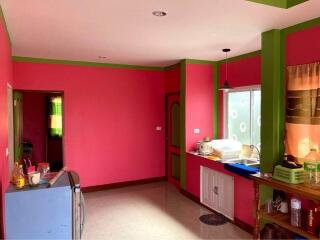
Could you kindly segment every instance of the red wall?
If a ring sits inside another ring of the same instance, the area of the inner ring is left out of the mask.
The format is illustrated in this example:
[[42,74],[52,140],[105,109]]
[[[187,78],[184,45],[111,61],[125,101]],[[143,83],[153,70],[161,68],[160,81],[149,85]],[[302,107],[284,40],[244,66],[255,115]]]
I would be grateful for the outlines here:
[[11,50],[8,38],[5,30],[5,26],[2,18],[0,16],[0,238],[2,238],[3,232],[2,222],[3,214],[3,194],[8,184],[8,169],[6,153],[6,149],[8,145],[8,117],[7,84],[12,84],[12,69],[11,54]]
[[[197,141],[201,140],[207,136],[213,139],[213,78],[214,70],[212,65],[208,64],[186,64],[186,82],[185,105],[185,112],[186,120],[185,118],[186,140],[186,151],[190,151],[194,149],[196,145]],[[200,129],[200,134],[195,134],[194,131],[195,127]]]
[[305,29],[301,31],[295,32],[288,35],[286,39],[286,66],[304,64],[320,61],[320,25],[317,26]]
[[165,175],[164,146],[164,131],[155,131],[156,126],[164,126],[164,75],[163,71],[157,71],[96,67],[92,67],[22,62],[13,62],[14,89],[41,90],[59,90],[64,91],[64,122],[65,126],[64,151],[65,164],[68,168],[73,169],[80,174],[82,186],[91,186],[163,176]]
[[[228,63],[228,80],[229,84],[233,87],[240,87],[244,86],[257,85],[261,84],[261,56],[257,56],[241,59],[237,61],[233,61]],[[220,123],[219,132],[219,137],[222,138],[223,136],[224,113],[223,108],[224,103],[223,98],[223,92],[219,91],[219,119]],[[226,74],[226,67],[224,63],[219,66],[219,81],[220,87],[224,83]]]
[[46,117],[46,94],[38,92],[23,92],[23,139],[30,140],[33,145],[33,161],[37,163],[45,161],[45,148],[47,120]]
[[180,90],[180,78],[181,72],[180,65],[176,65],[175,67],[169,69],[164,72],[165,78],[165,91],[166,93],[179,92]]

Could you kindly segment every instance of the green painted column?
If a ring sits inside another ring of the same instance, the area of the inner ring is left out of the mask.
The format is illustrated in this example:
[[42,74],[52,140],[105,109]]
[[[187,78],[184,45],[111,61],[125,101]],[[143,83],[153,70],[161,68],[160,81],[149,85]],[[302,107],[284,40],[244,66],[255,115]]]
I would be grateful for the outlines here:
[[283,59],[283,53],[281,30],[272,30],[267,32],[262,33],[262,50],[261,54],[262,58],[262,76],[261,91],[262,95],[261,104],[261,125],[262,123],[261,132],[261,172],[272,172],[274,165],[283,157],[284,137],[284,95],[285,97],[284,87],[283,70],[284,72]]
[[[261,99],[261,163],[260,165],[262,173],[267,172],[272,172],[274,167],[277,163],[282,158],[284,149],[284,131],[285,103],[284,98],[285,94],[284,71],[285,70],[284,63],[284,44],[283,35],[280,30],[272,30],[267,32],[262,33],[262,49],[261,53],[262,61]],[[260,186],[260,193],[261,201],[263,202],[267,199],[272,199],[273,189],[265,186]]]
[[185,111],[186,91],[186,60],[182,60],[181,62],[180,89],[180,186],[182,189],[186,189],[186,150],[185,121]]
[[219,84],[219,64],[220,63],[216,62],[214,63],[213,64],[213,105],[214,106],[213,113],[213,131],[214,129],[213,135],[215,139],[218,139],[219,137],[219,96],[219,90],[218,92]]

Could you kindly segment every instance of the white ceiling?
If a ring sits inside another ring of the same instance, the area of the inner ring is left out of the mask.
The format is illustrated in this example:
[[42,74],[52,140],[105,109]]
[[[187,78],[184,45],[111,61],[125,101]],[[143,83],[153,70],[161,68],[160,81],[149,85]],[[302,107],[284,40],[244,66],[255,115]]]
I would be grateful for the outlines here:
[[[283,28],[318,17],[320,13],[320,0],[312,0],[287,10],[241,0],[27,0],[0,0],[13,44],[13,55],[44,58],[116,63],[151,66],[167,66],[185,58],[212,60],[218,60],[224,57],[220,49],[228,47],[232,49],[230,56],[234,56],[254,51],[260,49],[261,32],[276,28]],[[155,10],[165,10],[168,14],[164,17],[156,17],[151,14]],[[97,56],[106,56],[106,59],[101,59]]]

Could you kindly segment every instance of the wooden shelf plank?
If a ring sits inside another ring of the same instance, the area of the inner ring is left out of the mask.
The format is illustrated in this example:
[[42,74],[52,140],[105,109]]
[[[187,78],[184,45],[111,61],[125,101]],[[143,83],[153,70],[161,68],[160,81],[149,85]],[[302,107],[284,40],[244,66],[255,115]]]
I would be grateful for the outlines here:
[[288,214],[283,214],[278,212],[272,213],[268,213],[263,210],[260,210],[259,213],[261,217],[267,220],[275,223],[282,227],[287,229],[297,234],[307,238],[310,239],[319,239],[318,237],[307,232],[303,229],[299,227],[295,227],[290,224],[290,215]]
[[304,198],[312,200],[318,203],[320,202],[320,190],[314,189],[308,187],[303,184],[290,184],[273,179],[270,177],[264,177],[259,173],[257,174],[251,175],[252,179],[260,184],[263,184],[272,187],[272,188],[280,190],[300,196]]

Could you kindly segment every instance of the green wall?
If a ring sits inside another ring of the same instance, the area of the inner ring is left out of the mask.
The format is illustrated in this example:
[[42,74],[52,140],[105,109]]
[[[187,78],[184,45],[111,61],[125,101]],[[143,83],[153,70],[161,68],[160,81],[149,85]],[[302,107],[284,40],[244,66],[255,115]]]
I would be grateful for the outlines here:
[[287,9],[302,3],[307,1],[309,0],[246,0],[249,1],[266,5],[268,5],[276,7],[283,8]]

